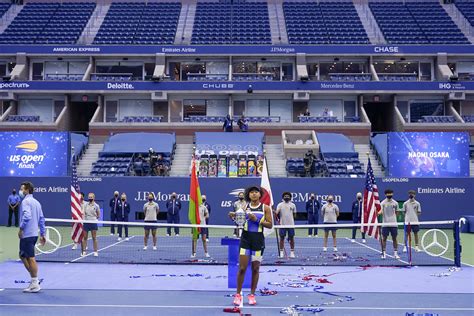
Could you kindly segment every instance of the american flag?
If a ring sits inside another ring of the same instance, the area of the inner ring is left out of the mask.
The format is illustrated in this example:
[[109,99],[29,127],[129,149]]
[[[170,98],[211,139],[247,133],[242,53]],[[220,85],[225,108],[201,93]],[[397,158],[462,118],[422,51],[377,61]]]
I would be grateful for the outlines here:
[[376,185],[372,167],[369,157],[368,161],[366,179],[366,184],[364,192],[363,211],[362,223],[367,225],[363,225],[362,231],[375,238],[378,239],[379,233],[378,225],[372,225],[378,223],[377,214],[381,209],[377,185]]
[[[73,159],[72,166],[72,170],[71,191],[70,189],[71,195],[71,211],[73,220],[83,220],[82,216],[81,197],[77,174],[76,165],[75,161]],[[83,223],[73,223],[73,226],[71,234],[72,240],[76,243],[80,242],[83,232]]]

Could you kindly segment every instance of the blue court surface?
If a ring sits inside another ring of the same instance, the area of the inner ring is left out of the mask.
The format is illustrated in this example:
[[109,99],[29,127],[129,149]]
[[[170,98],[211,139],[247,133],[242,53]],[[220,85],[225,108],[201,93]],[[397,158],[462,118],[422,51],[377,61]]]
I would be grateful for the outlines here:
[[[41,292],[36,294],[22,294],[21,289],[27,286],[29,278],[21,263],[16,260],[0,264],[0,305],[1,315],[82,315],[86,314],[141,315],[149,314],[168,315],[195,315],[202,312],[208,315],[226,315],[223,309],[231,306],[233,290],[227,288],[227,266],[187,265],[154,265],[73,263],[69,264],[46,262],[40,263]],[[259,289],[278,291],[272,295],[257,297],[258,305],[250,308],[246,303],[241,311],[241,315],[278,315],[283,310],[293,305],[300,305],[299,314],[304,315],[336,315],[406,315],[411,312],[415,315],[474,315],[474,270],[471,266],[455,269],[444,267],[372,267],[326,266],[322,267],[264,266],[261,270]]]

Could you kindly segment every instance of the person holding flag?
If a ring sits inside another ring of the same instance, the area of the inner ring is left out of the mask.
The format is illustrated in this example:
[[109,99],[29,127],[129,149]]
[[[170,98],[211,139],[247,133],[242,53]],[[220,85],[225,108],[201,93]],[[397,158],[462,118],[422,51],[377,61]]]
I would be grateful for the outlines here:
[[[200,228],[200,233],[206,258],[209,258],[210,256],[207,249],[207,242],[208,228]],[[209,213],[207,208],[203,202],[199,207],[199,214],[200,222],[202,223],[206,223],[206,222],[209,217]],[[193,234],[192,253],[191,258],[196,258],[196,252],[197,242],[198,238],[194,238]]]

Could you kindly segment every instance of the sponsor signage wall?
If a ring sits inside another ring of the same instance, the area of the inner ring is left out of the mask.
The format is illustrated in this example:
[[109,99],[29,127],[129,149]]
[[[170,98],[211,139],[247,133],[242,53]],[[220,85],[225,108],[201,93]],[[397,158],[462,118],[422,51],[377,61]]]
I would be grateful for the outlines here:
[[[437,180],[426,178],[385,178],[376,180],[383,199],[383,191],[387,188],[392,188],[395,192],[394,198],[399,201],[407,200],[408,190],[412,189],[417,192],[417,198],[422,206],[422,213],[421,220],[444,220],[455,219],[465,215],[474,215],[474,211],[472,207],[472,196],[474,196],[474,178],[442,178]],[[189,178],[127,177],[112,177],[108,178],[79,178],[79,183],[82,191],[95,193],[99,204],[104,210],[103,218],[107,220],[110,216],[108,204],[115,190],[126,193],[131,206],[130,220],[135,221],[135,213],[141,211],[145,202],[148,193],[153,192],[162,212],[165,212],[166,201],[172,192],[176,192],[182,203],[181,218],[182,223],[188,223],[187,219],[189,195]],[[341,212],[351,213],[351,204],[355,199],[356,193],[363,190],[365,179],[283,178],[270,179],[275,201],[281,201],[281,193],[291,190],[298,212],[305,213],[305,204],[311,192],[315,193],[318,201],[324,201],[330,193],[335,195],[335,202],[339,205]],[[259,184],[261,179],[253,178],[232,179],[226,178],[200,178],[201,192],[206,195],[212,206],[211,223],[227,225],[232,224],[227,216],[238,193],[249,185]],[[42,204],[45,216],[52,218],[70,218],[70,177],[52,178],[35,178],[31,179],[36,187],[35,194]],[[13,187],[18,188],[20,184],[25,178],[0,177],[0,200],[4,201],[4,211],[0,213],[0,224],[5,226],[7,219],[7,198]]]
[[82,90],[119,92],[124,91],[185,91],[190,90],[209,91],[221,91],[225,92],[236,91],[247,91],[250,84],[254,91],[276,90],[287,91],[293,90],[310,91],[370,91],[375,90],[398,91],[434,91],[447,92],[458,91],[467,92],[474,91],[474,82],[458,82],[454,83],[446,82],[385,82],[381,81],[359,82],[302,82],[298,81],[288,82],[251,82],[192,82],[166,81],[154,82],[150,81],[132,82],[123,82],[117,83],[97,81],[64,81],[60,82],[52,81],[15,81],[13,82],[0,82],[0,91],[46,91],[50,90],[55,91],[84,91]]
[[69,133],[65,132],[0,132],[0,176],[29,176],[33,177],[50,176],[67,176],[68,172],[69,152]]
[[404,46],[394,45],[337,45],[273,46],[256,45],[238,46],[214,46],[210,45],[196,46],[181,46],[177,45],[167,46],[131,46],[120,45],[82,46],[76,45],[72,46],[38,45],[0,45],[0,49],[3,54],[15,54],[19,52],[30,54],[81,55],[122,54],[152,54],[161,53],[173,55],[218,54],[232,55],[265,54],[283,55],[300,53],[328,55],[343,54],[387,55],[400,54],[436,54],[443,52],[450,54],[474,54],[474,49],[472,45],[408,45]]
[[389,172],[391,177],[469,177],[469,149],[470,137],[468,133],[462,132],[394,132],[388,134],[388,144]]

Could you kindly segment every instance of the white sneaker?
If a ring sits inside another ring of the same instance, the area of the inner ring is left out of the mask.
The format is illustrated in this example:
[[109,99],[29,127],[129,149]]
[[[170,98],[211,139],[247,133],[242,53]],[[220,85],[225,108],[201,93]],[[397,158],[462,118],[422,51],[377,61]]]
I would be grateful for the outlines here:
[[169,237],[171,235],[167,233],[166,236]]
[[81,257],[83,257],[87,255],[88,254],[84,251],[85,252],[81,252]]
[[208,258],[210,258],[210,255],[207,253],[205,253],[205,257]]
[[87,247],[86,245],[85,250],[88,250],[88,246]]
[[402,253],[406,253],[407,252],[407,248],[408,247],[404,246],[402,251],[404,252]]
[[280,251],[279,256],[279,258],[283,258],[284,256],[284,252],[282,251]]
[[290,254],[290,258],[295,258],[295,256],[294,251],[291,251]]
[[30,284],[27,288],[23,289],[23,292],[26,293],[36,293],[40,291],[41,289],[38,283],[35,284],[31,283]]
[[118,236],[117,241],[121,241],[122,239],[123,238],[119,237]]
[[323,252],[327,252],[327,247],[323,247]]
[[71,249],[74,250],[78,249],[77,248],[77,244],[74,244]]
[[362,243],[366,244],[364,243],[366,243],[366,239],[362,239]]
[[110,236],[113,236],[115,234],[111,233],[110,232]]
[[351,239],[351,243],[355,243],[355,239]]
[[399,257],[398,252],[395,251],[394,254],[394,258],[398,260],[399,258],[400,260],[400,255]]
[[317,234],[313,236],[316,238],[319,236]]
[[196,254],[192,254],[191,257],[192,258],[196,258]]
[[94,252],[93,256],[96,257],[98,257],[98,252]]
[[179,234],[175,234],[176,237],[179,237]]
[[311,238],[312,236],[313,235],[308,235],[308,238]]
[[157,247],[155,246],[153,246],[153,250],[157,250]]
[[382,252],[381,259],[386,259],[386,255],[385,252]]
[[206,238],[206,242],[209,242],[209,238]]
[[415,250],[416,252],[420,252],[421,251],[419,247],[420,246],[415,246]]
[[126,236],[125,241],[129,241],[129,237],[127,237]]
[[333,251],[336,252],[338,251],[337,247],[334,247]]
[[144,245],[143,250],[147,250],[147,246],[145,246]]

